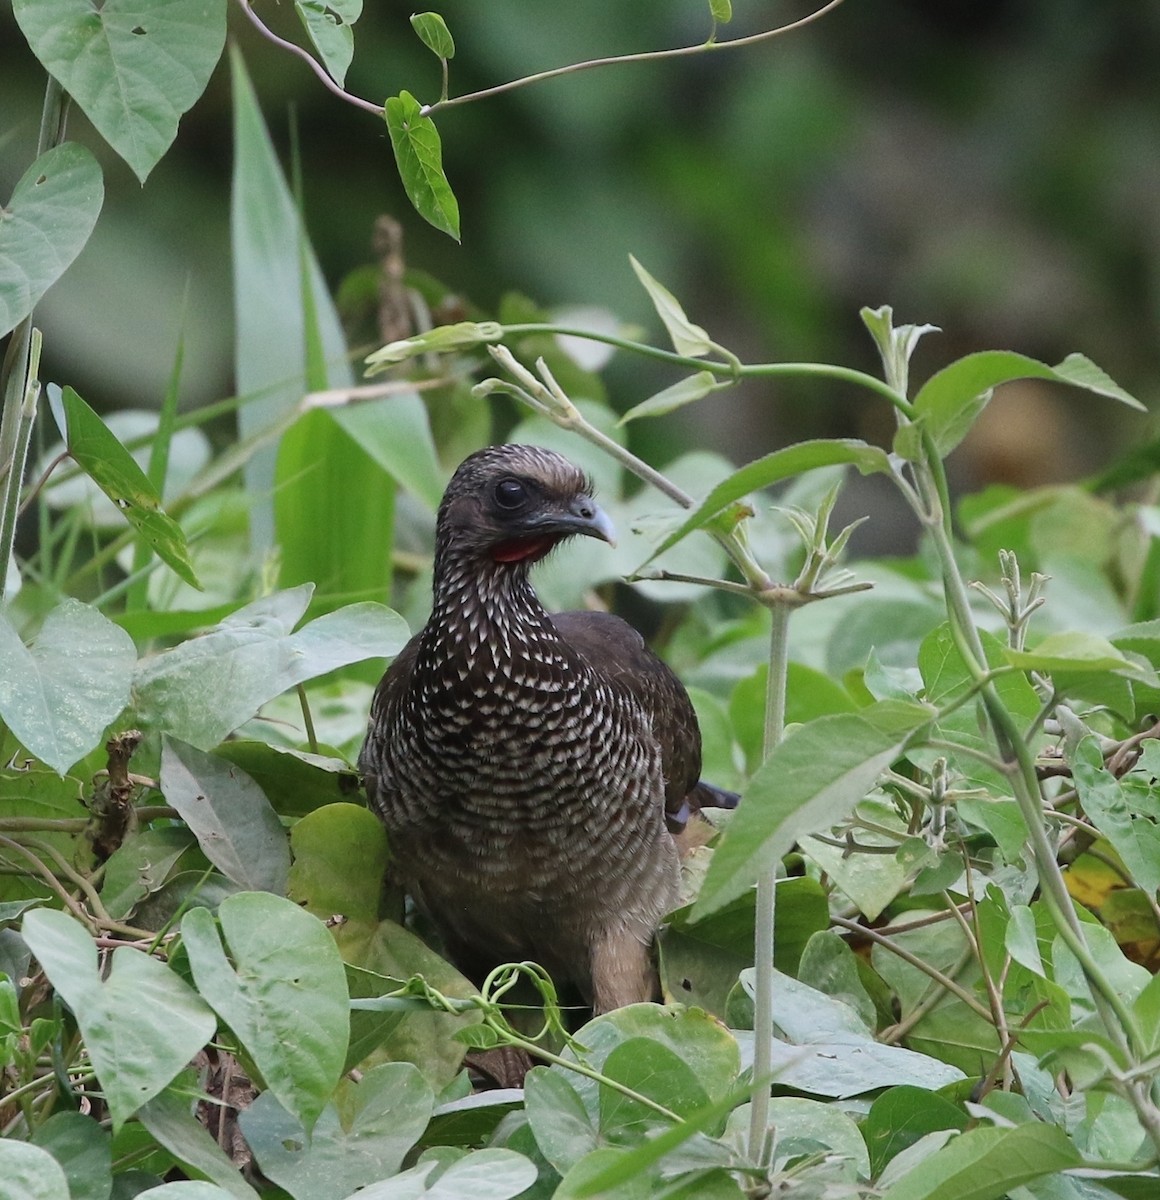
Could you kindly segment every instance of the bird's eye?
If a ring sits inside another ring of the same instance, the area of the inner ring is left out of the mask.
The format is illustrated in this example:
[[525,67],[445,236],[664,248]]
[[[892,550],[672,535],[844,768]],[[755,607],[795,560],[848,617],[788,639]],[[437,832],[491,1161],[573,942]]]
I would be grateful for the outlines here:
[[513,478],[507,478],[502,480],[496,485],[494,494],[497,505],[501,508],[508,510],[513,510],[521,506],[528,498],[528,490],[522,482]]

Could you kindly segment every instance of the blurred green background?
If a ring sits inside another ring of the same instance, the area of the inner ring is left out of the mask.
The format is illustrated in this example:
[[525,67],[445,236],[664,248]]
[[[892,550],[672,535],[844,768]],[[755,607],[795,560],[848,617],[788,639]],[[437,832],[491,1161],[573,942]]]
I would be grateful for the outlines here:
[[[439,120],[446,168],[464,212],[461,247],[428,227],[410,210],[397,181],[383,124],[328,94],[301,63],[258,38],[235,8],[230,19],[274,134],[288,162],[291,126],[297,125],[308,226],[331,285],[372,260],[372,225],[385,212],[403,221],[407,265],[430,273],[488,311],[511,289],[547,305],[598,305],[661,334],[627,263],[631,251],[680,297],[691,317],[748,360],[826,360],[877,371],[874,354],[857,316],[860,305],[892,304],[898,321],[933,322],[947,332],[923,342],[914,366],[919,380],[950,358],[975,349],[1010,348],[1053,362],[1078,349],[1150,405],[1160,389],[1160,71],[1160,6],[1129,0],[852,0],[808,29],[747,49],[584,73],[447,111]],[[98,152],[106,173],[107,203],[90,245],[37,311],[46,335],[45,378],[71,383],[100,410],[157,405],[182,327],[188,339],[183,404],[191,407],[233,392],[228,212],[231,158],[229,81],[223,60],[207,93],[182,123],[177,143],[143,188],[75,114],[70,132]],[[578,0],[567,7],[516,0],[448,0],[438,5],[457,41],[453,95],[587,57],[695,43],[710,27],[704,0]],[[1150,433],[1150,422],[1028,383],[993,405],[952,464],[960,487],[996,480],[1027,484],[1081,476]],[[633,436],[662,462],[682,445],[708,445],[740,461],[806,435],[889,437],[890,413],[853,392],[800,382],[751,384],[720,405],[695,407]],[[410,5],[370,0],[358,24],[349,90],[376,101],[405,87],[424,101],[438,96],[438,65],[409,29]],[[4,6],[0,11],[0,189],[6,195],[32,158],[44,78]],[[618,359],[609,370],[611,394],[622,409],[673,380],[669,373]],[[736,37],[804,15],[810,5],[739,1],[723,36]],[[291,11],[258,5],[273,26],[302,40]]]

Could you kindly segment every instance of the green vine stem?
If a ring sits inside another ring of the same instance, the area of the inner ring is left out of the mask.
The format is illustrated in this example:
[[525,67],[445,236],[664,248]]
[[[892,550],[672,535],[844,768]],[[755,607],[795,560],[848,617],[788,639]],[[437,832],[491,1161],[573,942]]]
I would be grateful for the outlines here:
[[[770,1100],[769,1080],[773,1074],[773,998],[776,886],[776,863],[757,882],[755,929],[754,1059],[748,1148],[751,1159],[760,1162],[767,1146]],[[774,603],[770,606],[771,626],[763,735],[763,760],[768,758],[784,734],[789,651],[788,629],[793,607],[785,603]]]

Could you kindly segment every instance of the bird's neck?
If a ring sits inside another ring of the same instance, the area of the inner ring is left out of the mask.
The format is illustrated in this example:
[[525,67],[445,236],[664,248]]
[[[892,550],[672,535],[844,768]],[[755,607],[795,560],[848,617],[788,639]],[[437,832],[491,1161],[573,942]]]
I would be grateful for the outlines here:
[[558,641],[558,637],[528,578],[527,562],[500,562],[448,555],[437,561],[432,612],[425,639],[441,658],[473,661],[482,653],[493,662],[518,656],[520,647]]

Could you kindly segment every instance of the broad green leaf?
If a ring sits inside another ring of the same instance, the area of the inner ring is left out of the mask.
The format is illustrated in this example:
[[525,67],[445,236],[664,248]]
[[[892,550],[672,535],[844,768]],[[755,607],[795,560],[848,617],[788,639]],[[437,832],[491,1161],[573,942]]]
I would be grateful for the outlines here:
[[419,1070],[411,1063],[386,1063],[367,1070],[357,1084],[348,1078],[339,1083],[333,1103],[326,1106],[308,1137],[300,1122],[283,1109],[271,1092],[264,1093],[240,1115],[239,1123],[263,1173],[298,1200],[335,1200],[397,1173],[406,1155],[427,1127],[434,1107],[434,1095]]
[[653,277],[631,254],[630,262],[638,279],[648,294],[658,315],[664,324],[678,354],[693,357],[701,357],[709,353],[713,347],[712,340],[704,329],[689,320],[676,297]]
[[454,41],[443,17],[437,12],[414,13],[410,18],[410,23],[423,44],[442,60],[451,60],[455,53]]
[[946,1099],[926,1089],[906,1085],[889,1089],[875,1100],[861,1128],[870,1156],[870,1178],[877,1178],[885,1166],[899,1153],[928,1133],[943,1129],[963,1130],[969,1121],[966,1113]]
[[[844,1040],[796,1045],[774,1038],[772,1047],[774,1074],[779,1086],[815,1096],[844,1099],[889,1087],[907,1084],[934,1090],[964,1078],[964,1072],[957,1067],[923,1053],[870,1040]],[[755,1034],[744,1030],[735,1032],[742,1052],[743,1067],[752,1069]]]
[[914,401],[914,407],[940,454],[945,455],[962,440],[985,403],[990,390],[1003,383],[1019,379],[1034,378],[1071,384],[1143,410],[1143,406],[1115,383],[1093,363],[1082,355],[1072,354],[1055,368],[1021,354],[1003,351],[990,351],[972,354],[954,362],[937,373],[923,385]]
[[[641,1003],[628,1006],[596,1018],[584,1026],[575,1036],[585,1050],[582,1060],[599,1071],[615,1048],[632,1039],[649,1038],[667,1048],[687,1065],[709,1099],[716,1102],[730,1095],[736,1084],[740,1067],[738,1043],[720,1021],[699,1009]],[[600,1088],[595,1081],[567,1072],[566,1076],[593,1119],[597,1120],[601,1111]]]
[[62,1168],[47,1151],[26,1142],[3,1138],[0,1142],[0,1177],[3,1181],[5,1200],[70,1200],[68,1181]]
[[[800,1044],[818,1043],[824,1041],[872,1041],[874,1032],[853,1006],[843,999],[829,995],[779,971],[774,971],[774,986],[778,999],[777,1025],[789,1042]],[[755,990],[755,970],[748,967],[741,975],[740,980],[745,990],[752,996]]]
[[236,1194],[218,1185],[203,1181],[177,1181],[159,1185],[138,1193],[135,1200],[229,1200]]
[[348,994],[342,963],[333,940],[324,924],[290,901],[265,893],[250,892],[229,896],[219,905],[221,936],[209,911],[198,907],[185,914],[181,928],[193,975],[201,994],[229,1026],[261,1074],[272,1095],[310,1132],[342,1074],[349,1032]]
[[248,890],[272,892],[281,895],[285,893],[290,865],[290,849],[285,830],[262,790],[239,767],[163,734],[159,785],[167,803],[174,808],[197,838],[206,857],[231,881]]
[[364,452],[395,480],[419,499],[433,511],[438,508],[445,483],[445,475],[440,465],[426,407],[417,393],[412,392],[331,410],[331,417]]
[[848,1115],[834,1105],[800,1097],[775,1096],[770,1103],[769,1121],[777,1130],[778,1156],[793,1157],[791,1147],[796,1145],[804,1153],[816,1152],[819,1145],[846,1162],[851,1184],[859,1175],[865,1179],[870,1177],[869,1155],[859,1125]]
[[858,957],[837,931],[823,928],[811,936],[801,956],[798,976],[801,982],[843,1002],[853,1010],[867,1028],[874,1029],[877,1016],[876,1006],[863,981]]
[[434,122],[423,114],[418,101],[405,89],[396,97],[387,98],[385,109],[385,117],[400,177],[408,197],[418,214],[439,230],[446,233],[458,242],[460,238],[460,222],[458,205],[442,167],[441,141]]
[[732,11],[731,0],[709,0],[710,11],[714,22],[721,23],[728,23],[732,17]]
[[295,0],[295,6],[311,40],[322,59],[327,71],[342,86],[353,55],[354,46],[353,26],[362,12],[363,0]]
[[[214,749],[217,755],[240,766],[259,786],[282,817],[303,817],[321,807],[334,803],[345,795],[344,785],[354,778],[354,768],[344,759],[241,738],[232,738]],[[315,712],[316,723],[321,714]]]
[[188,548],[182,528],[160,508],[160,498],[154,486],[130,454],[87,403],[70,387],[65,387],[60,395],[66,418],[66,445],[71,456],[167,565],[192,587],[201,587],[190,561]]
[[512,1200],[528,1191],[537,1180],[536,1166],[526,1157],[507,1149],[488,1149],[471,1152],[440,1171],[441,1164],[425,1155],[420,1164],[387,1180],[369,1185],[346,1200]]
[[218,1185],[224,1194],[239,1200],[257,1200],[257,1193],[245,1180],[202,1123],[198,1121],[192,1110],[191,1093],[196,1095],[200,1090],[194,1077],[183,1091],[174,1087],[166,1088],[139,1111],[138,1119],[158,1143],[171,1153],[179,1161]]
[[32,644],[26,647],[4,614],[0,612],[0,717],[25,748],[61,775],[99,744],[106,729],[128,703],[130,681],[136,661],[136,651],[129,636],[93,608],[68,597],[49,613]]
[[182,825],[134,830],[126,837],[106,862],[100,896],[110,916],[123,921],[142,899],[163,887],[171,871],[184,854],[197,845],[196,839],[190,830]]
[[[256,713],[261,706],[293,686],[347,664],[375,657],[393,657],[407,641],[407,628],[398,615],[380,605],[367,602],[340,609],[311,621],[295,634],[290,631],[308,603],[312,588],[304,585],[240,608],[208,633],[143,661],[134,681],[135,701],[140,720],[207,751]],[[296,601],[291,609],[279,608],[276,602],[280,597]]]
[[1061,1128],[1035,1122],[1010,1128],[979,1128],[961,1134],[909,1172],[885,1193],[883,1200],[998,1200],[1014,1188],[1055,1172],[1080,1165],[1080,1155]]
[[[736,987],[740,972],[753,963],[755,908],[753,893],[744,894],[704,919],[691,921],[691,907],[684,907],[670,914],[658,937],[661,978],[667,997],[700,1008],[727,1020],[729,997]],[[826,894],[816,879],[794,877],[778,880],[775,919],[775,941],[777,964],[783,970],[796,973],[803,951],[813,934],[830,926]]]
[[57,910],[40,909],[28,913],[22,926],[24,938],[59,995],[73,1011],[106,1098],[115,1129],[164,1088],[213,1035],[217,1024],[208,1006],[177,974],[145,952],[125,946],[114,950],[107,979],[101,977],[95,945],[82,925]]
[[65,1171],[69,1186],[70,1200],[109,1200],[113,1182],[111,1140],[108,1132],[93,1117],[74,1112],[58,1111],[36,1128],[31,1140],[37,1145],[50,1152]]
[[597,1131],[579,1095],[563,1073],[543,1067],[534,1067],[524,1080],[524,1102],[528,1121],[540,1151],[552,1166],[562,1175],[599,1144]]
[[1106,837],[1122,860],[1136,886],[1153,895],[1160,889],[1160,826],[1152,815],[1140,810],[1132,789],[1106,769],[1100,747],[1094,736],[1088,735],[1079,743],[1071,764],[1073,777],[1082,809],[1100,833]]
[[[446,1086],[460,1070],[465,1046],[455,1036],[467,1027],[480,1027],[481,1015],[473,1011],[461,1015],[422,1010],[405,1013],[401,1021],[378,1019],[395,1015],[363,1010],[352,1012],[352,1043],[348,1053],[347,1066],[355,1066],[374,1050],[377,1059],[422,1062],[426,1078],[436,1086]],[[383,986],[382,980],[406,980],[418,974],[442,994],[462,999],[479,994],[477,988],[412,932],[391,921],[383,919],[368,937],[361,936],[357,927],[348,934],[345,926],[334,932],[348,966],[348,984],[352,998],[379,996],[398,985]]]
[[[258,441],[267,431],[289,421],[309,387],[345,388],[353,384],[342,328],[314,254],[306,243],[299,208],[284,178],[239,51],[230,50],[234,113],[234,168],[231,189],[231,226],[235,330],[235,375],[238,394],[248,398],[237,414],[242,442]],[[251,504],[251,542],[261,552],[275,543],[274,490],[277,447],[271,440],[245,462],[245,482]],[[308,383],[307,346],[321,363],[324,380]],[[330,506],[319,508],[308,528],[311,536],[331,512]],[[330,465],[324,462],[315,473],[315,483],[326,475]],[[359,478],[346,478],[346,485],[358,488]],[[319,455],[330,448],[320,444]],[[389,558],[389,542],[382,551]]]
[[710,371],[702,371],[684,379],[634,406],[621,417],[618,425],[623,425],[640,417],[662,415],[708,396],[719,384],[717,379]]
[[[632,1037],[617,1045],[604,1060],[602,1073],[685,1118],[710,1104],[709,1098],[690,1066],[670,1048],[648,1037]],[[610,1088],[600,1090],[600,1130],[605,1137],[619,1140],[634,1133],[641,1133],[661,1120],[653,1110],[638,1101]]]
[[103,183],[99,165],[87,149],[72,142],[57,146],[37,158],[20,179],[7,204],[0,209],[0,335],[4,336],[29,314],[50,286],[64,273],[86,243],[96,223],[103,199]]
[[1031,650],[1018,651],[1010,649],[1004,651],[1007,661],[1021,669],[1048,672],[1058,670],[1068,671],[1115,672],[1138,674],[1141,668],[1104,638],[1085,632],[1067,632],[1048,635]]
[[[754,776],[715,853],[693,915],[707,915],[747,889],[763,871],[768,870],[803,835],[829,828],[850,812],[872,788],[881,772],[898,757],[906,743],[906,730],[880,730],[863,715],[841,714],[819,718],[786,736]],[[929,721],[929,711],[914,705],[906,723],[912,731]]]
[[13,11],[35,55],[83,110],[97,130],[132,169],[142,183],[173,142],[180,118],[199,99],[221,54],[226,34],[226,0],[107,0],[98,8],[86,0],[14,0]]
[[290,841],[294,860],[290,870],[287,896],[323,920],[338,915],[345,919],[335,931],[340,947],[353,936],[365,939],[377,929],[382,895],[382,880],[388,862],[387,839],[383,824],[363,806],[349,803],[334,803],[312,812],[293,825]]
[[810,470],[828,466],[852,464],[863,474],[889,473],[890,463],[886,452],[865,442],[853,439],[807,441],[774,452],[745,466],[720,483],[679,527],[662,541],[648,561],[652,560],[691,533],[707,524],[730,505],[753,492]]

